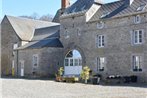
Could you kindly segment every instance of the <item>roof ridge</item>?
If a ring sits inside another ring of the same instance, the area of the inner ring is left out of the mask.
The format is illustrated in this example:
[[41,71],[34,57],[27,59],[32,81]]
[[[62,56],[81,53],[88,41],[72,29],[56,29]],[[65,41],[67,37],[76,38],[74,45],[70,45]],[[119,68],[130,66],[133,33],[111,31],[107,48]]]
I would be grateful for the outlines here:
[[51,23],[56,23],[54,22],[46,21],[34,19],[31,19],[23,17],[16,16],[4,15],[9,18],[9,17],[12,18],[23,20],[26,20],[38,22]]

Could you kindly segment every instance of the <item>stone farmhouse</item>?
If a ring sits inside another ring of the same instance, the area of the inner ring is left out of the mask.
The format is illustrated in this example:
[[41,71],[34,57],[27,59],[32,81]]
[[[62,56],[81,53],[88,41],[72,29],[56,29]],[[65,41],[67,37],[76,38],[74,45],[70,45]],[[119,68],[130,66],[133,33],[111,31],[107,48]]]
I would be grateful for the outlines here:
[[81,73],[82,67],[86,65],[90,67],[93,73],[101,74],[103,79],[104,79],[110,75],[118,75],[127,76],[134,75],[138,76],[138,82],[147,82],[147,0],[121,0],[109,3],[103,3],[102,0],[77,0],[74,4],[70,5],[70,0],[62,0],[62,8],[58,10],[52,22],[47,22],[36,20],[25,19],[6,15],[2,21],[1,26],[2,31],[1,32],[1,71],[2,75],[11,75],[23,77],[32,77],[30,76],[47,77],[53,76],[59,67],[64,66],[64,75],[77,75],[77,76]]

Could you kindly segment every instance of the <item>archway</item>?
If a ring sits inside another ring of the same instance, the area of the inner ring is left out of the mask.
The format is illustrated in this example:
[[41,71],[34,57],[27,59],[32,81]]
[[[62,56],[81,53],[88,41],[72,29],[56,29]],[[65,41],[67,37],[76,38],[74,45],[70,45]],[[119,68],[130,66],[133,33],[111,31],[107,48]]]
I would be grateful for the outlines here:
[[80,75],[80,74],[82,70],[82,57],[79,51],[74,49],[74,50],[69,51],[65,56],[64,63],[64,74],[67,75]]

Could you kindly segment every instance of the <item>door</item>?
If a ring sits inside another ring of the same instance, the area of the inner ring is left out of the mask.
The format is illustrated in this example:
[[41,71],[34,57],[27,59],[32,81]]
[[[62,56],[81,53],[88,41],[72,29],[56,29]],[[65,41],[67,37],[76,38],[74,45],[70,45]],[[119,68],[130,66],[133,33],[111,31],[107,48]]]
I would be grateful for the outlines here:
[[15,67],[14,69],[15,63],[13,59],[12,61],[12,76],[16,75],[15,74]]
[[24,60],[20,61],[20,76],[23,77],[24,75],[24,61],[22,61]]
[[73,51],[68,52],[64,60],[64,75],[80,75],[82,71],[82,58],[80,53],[76,50],[71,50]]

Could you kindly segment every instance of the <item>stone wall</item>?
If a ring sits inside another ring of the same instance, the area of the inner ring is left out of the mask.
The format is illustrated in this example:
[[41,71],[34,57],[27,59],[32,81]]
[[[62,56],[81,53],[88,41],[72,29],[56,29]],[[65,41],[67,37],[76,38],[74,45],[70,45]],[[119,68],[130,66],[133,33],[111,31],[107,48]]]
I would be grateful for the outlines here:
[[[61,36],[62,42],[64,45],[64,55],[70,50],[76,48],[82,52],[83,56],[83,66],[88,65],[92,69],[94,73],[98,73],[102,74],[104,78],[110,75],[127,75],[127,76],[131,75],[135,75],[139,76],[139,81],[142,82],[147,82],[147,65],[146,67],[147,61],[146,59],[147,55],[146,51],[147,49],[147,13],[139,13],[141,17],[141,23],[137,24],[134,23],[134,17],[135,15],[126,16],[122,17],[118,17],[109,19],[101,20],[100,21],[104,22],[104,26],[101,30],[97,28],[97,22],[98,24],[99,20],[94,22],[85,22],[85,15],[81,16],[74,16],[66,18],[63,18],[60,20],[61,24]],[[133,30],[137,30],[138,29],[143,29],[144,31],[144,43],[140,45],[134,46],[131,43],[131,33],[129,33]],[[132,63],[131,59],[133,54],[138,54],[142,55],[144,59],[143,62],[143,71],[141,72],[133,72],[132,69]],[[107,63],[105,67],[105,71],[103,72],[98,72],[97,70],[96,57],[106,57],[106,61]],[[96,36],[101,34],[105,36],[106,46],[103,48],[97,48],[96,45]],[[78,32],[77,28],[78,29],[80,30]],[[66,37],[67,35],[68,33],[68,37]]]
[[[31,49],[19,50],[18,57],[19,61],[24,60],[24,73],[26,77],[32,77],[33,75],[33,56],[34,54],[38,54],[39,60],[39,66],[37,68],[35,75],[38,77],[50,77],[54,76],[57,71],[59,67],[63,66],[63,54],[62,56],[63,51],[62,48],[42,48],[40,49]],[[18,74],[20,77],[20,65],[18,65]],[[15,65],[17,65],[16,63]],[[17,66],[16,67],[17,69]],[[17,75],[17,72],[16,73]]]
[[12,64],[12,60],[14,59],[13,50],[13,45],[14,43],[18,43],[18,45],[20,44],[20,40],[18,36],[16,34],[14,30],[9,22],[9,20],[5,17],[2,22],[1,27],[1,67],[2,75],[9,75],[11,74]]

